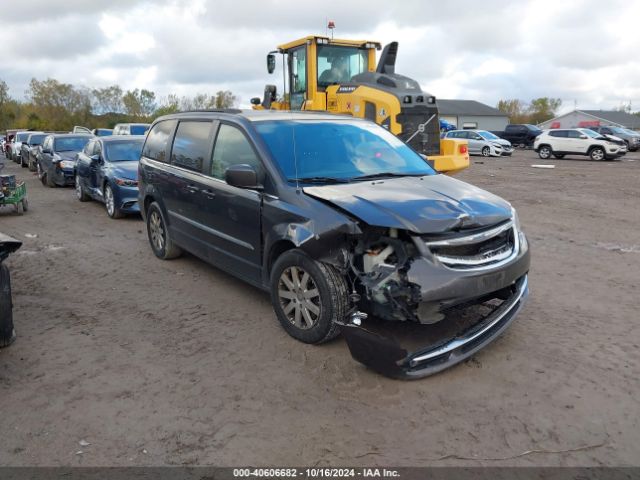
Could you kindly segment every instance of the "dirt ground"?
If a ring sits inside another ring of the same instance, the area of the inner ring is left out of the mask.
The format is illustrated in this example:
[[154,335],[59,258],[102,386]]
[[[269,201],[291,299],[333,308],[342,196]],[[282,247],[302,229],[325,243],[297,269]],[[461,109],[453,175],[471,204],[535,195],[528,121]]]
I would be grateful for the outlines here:
[[[457,176],[507,198],[516,206],[532,246],[531,295],[525,309],[502,337],[465,363],[430,378],[410,382],[387,379],[353,361],[342,338],[317,348],[294,341],[278,326],[267,295],[190,256],[164,263],[152,255],[141,219],[110,220],[99,203],[78,203],[71,188],[45,189],[32,174],[10,162],[5,170],[27,180],[31,210],[22,216],[0,211],[0,231],[24,241],[22,249],[7,260],[12,272],[17,343],[0,351],[0,465],[163,465],[167,464],[412,466],[441,465],[638,465],[640,461],[640,152],[627,155],[622,161],[597,163],[581,158],[541,162],[532,151],[519,152],[511,158],[489,159],[474,156],[472,168]],[[556,164],[556,169],[531,168],[538,163]]]

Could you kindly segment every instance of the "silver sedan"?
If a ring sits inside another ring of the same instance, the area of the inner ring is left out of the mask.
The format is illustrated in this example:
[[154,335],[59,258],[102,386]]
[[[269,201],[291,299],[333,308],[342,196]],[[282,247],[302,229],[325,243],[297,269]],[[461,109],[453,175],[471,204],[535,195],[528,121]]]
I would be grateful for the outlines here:
[[483,130],[454,130],[446,133],[445,138],[467,139],[468,144],[469,153],[473,155],[492,156],[510,156],[513,152],[513,148],[510,142],[499,137],[490,132]]

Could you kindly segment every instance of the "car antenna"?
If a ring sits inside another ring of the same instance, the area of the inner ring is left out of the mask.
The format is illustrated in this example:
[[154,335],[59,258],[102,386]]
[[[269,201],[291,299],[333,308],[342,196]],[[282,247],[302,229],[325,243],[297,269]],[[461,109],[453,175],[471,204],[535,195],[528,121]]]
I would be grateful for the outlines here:
[[300,193],[299,181],[298,172],[297,159],[296,150],[295,131],[294,124],[292,121],[292,137],[293,151],[294,163],[294,167],[296,186],[296,193]]

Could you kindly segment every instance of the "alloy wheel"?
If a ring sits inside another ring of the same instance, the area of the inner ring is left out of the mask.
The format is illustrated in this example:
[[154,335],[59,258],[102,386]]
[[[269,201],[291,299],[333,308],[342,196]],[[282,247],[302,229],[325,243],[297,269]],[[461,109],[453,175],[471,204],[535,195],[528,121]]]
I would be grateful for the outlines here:
[[278,295],[281,307],[288,320],[294,325],[299,328],[305,330],[314,326],[317,322],[321,312],[320,294],[317,286],[311,275],[299,266],[291,266],[283,271],[280,277],[278,285]]
[[109,216],[113,216],[115,211],[115,202],[114,198],[113,193],[110,187],[107,185],[105,188],[104,192],[105,204]]
[[151,238],[153,244],[155,249],[159,252],[163,250],[165,242],[164,235],[165,235],[163,223],[159,213],[155,210],[150,213],[149,219],[149,223]]
[[83,198],[82,187],[80,183],[79,177],[80,176],[76,175],[75,180],[75,187],[76,195],[78,199],[82,199]]
[[487,157],[491,156],[490,155],[490,148],[488,147],[484,147],[482,150],[482,156]]

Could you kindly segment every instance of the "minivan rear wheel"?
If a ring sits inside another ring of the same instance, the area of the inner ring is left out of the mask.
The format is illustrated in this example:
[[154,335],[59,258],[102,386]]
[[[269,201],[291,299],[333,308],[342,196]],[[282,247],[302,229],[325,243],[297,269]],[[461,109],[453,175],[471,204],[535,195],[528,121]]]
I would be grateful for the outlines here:
[[288,334],[304,343],[317,344],[325,342],[337,336],[340,332],[338,323],[344,320],[348,310],[348,291],[346,281],[333,266],[314,260],[301,251],[294,249],[286,252],[277,259],[271,271],[270,288],[272,305],[281,324]]
[[182,250],[173,242],[170,236],[165,219],[159,206],[156,202],[152,202],[147,211],[146,219],[148,236],[151,247],[155,255],[159,258],[166,260],[178,257],[182,254]]

